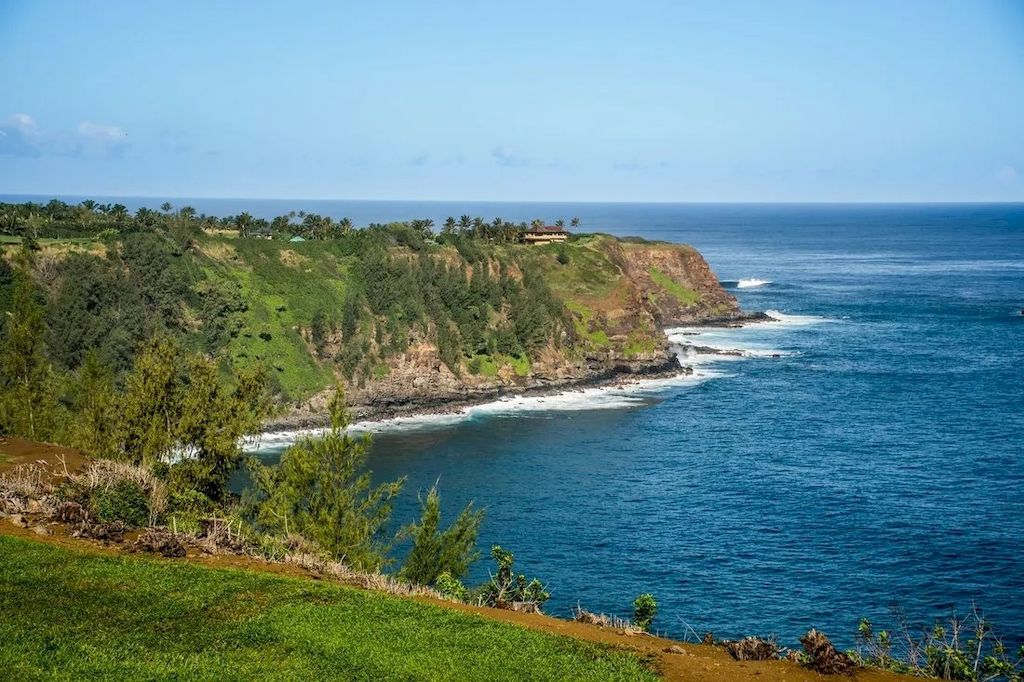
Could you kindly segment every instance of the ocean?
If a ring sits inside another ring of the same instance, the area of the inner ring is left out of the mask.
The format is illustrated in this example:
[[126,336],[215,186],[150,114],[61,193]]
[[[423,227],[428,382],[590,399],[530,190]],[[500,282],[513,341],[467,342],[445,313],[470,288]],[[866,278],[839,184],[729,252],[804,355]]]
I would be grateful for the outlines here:
[[[492,543],[513,550],[518,570],[543,579],[552,595],[546,611],[565,617],[574,606],[626,616],[637,593],[652,592],[661,607],[654,627],[677,636],[712,630],[717,637],[775,634],[789,646],[812,625],[850,646],[861,616],[885,626],[894,607],[916,624],[981,607],[1007,642],[1024,640],[1024,205],[699,205],[170,200],[218,215],[246,210],[262,217],[300,208],[364,222],[466,214],[519,220],[581,217],[582,229],[687,243],[696,246],[746,310],[771,310],[783,322],[726,330],[671,330],[674,340],[744,350],[744,356],[690,356],[698,371],[689,379],[620,391],[588,391],[557,398],[513,400],[449,416],[418,419],[377,429],[369,461],[377,480],[409,477],[394,514],[396,526],[415,518],[418,493],[437,481],[449,519],[471,499],[487,510],[479,545],[485,557],[473,567],[469,582],[486,580]],[[262,455],[273,460],[282,442],[268,438]]]

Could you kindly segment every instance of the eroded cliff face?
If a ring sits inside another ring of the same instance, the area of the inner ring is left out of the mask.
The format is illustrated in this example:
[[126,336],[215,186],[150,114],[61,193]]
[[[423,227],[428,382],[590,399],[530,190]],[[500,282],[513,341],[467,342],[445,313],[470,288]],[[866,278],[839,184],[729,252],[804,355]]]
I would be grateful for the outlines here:
[[[526,367],[507,362],[481,374],[465,362],[456,374],[442,361],[436,346],[427,338],[416,338],[402,354],[389,358],[386,372],[369,380],[346,382],[346,394],[355,419],[376,419],[417,412],[446,410],[511,394],[551,391],[619,381],[644,376],[658,376],[685,372],[668,346],[663,329],[674,325],[729,323],[743,316],[735,299],[722,289],[714,273],[698,251],[689,246],[646,242],[625,242],[599,235],[573,247],[566,262],[559,261],[557,248],[537,247],[525,256],[542,269],[555,296],[565,305],[573,327],[534,356]],[[293,412],[286,420],[290,424],[319,422],[330,393],[323,392]]]
[[737,317],[741,313],[736,299],[721,288],[717,277],[700,253],[690,246],[670,244],[644,244],[618,243],[608,247],[618,256],[626,280],[638,290],[640,298],[650,304],[655,323],[662,328],[677,325],[725,320]]

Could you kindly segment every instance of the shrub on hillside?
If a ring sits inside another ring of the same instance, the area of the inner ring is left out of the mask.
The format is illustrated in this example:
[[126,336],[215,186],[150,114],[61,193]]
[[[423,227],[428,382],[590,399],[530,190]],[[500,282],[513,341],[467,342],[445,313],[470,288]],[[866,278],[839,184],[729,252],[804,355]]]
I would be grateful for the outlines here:
[[421,501],[421,517],[419,522],[410,524],[402,530],[402,535],[412,539],[412,547],[399,574],[402,579],[425,586],[433,585],[441,574],[446,574],[457,580],[465,575],[470,565],[480,557],[476,547],[476,542],[483,517],[483,510],[473,510],[473,502],[469,503],[448,529],[440,531],[441,512],[439,495],[435,485]]
[[105,523],[120,521],[131,527],[154,525],[167,509],[167,496],[165,484],[154,475],[149,469],[124,462],[97,460],[90,463],[81,473],[68,477],[57,493],[65,498],[83,504],[97,520]]
[[453,576],[448,572],[444,572],[439,575],[434,582],[434,587],[446,598],[461,602],[467,601],[469,596],[469,591],[461,581]]
[[523,574],[515,574],[513,570],[514,554],[496,545],[491,549],[491,555],[499,567],[497,572],[491,576],[491,580],[484,586],[481,601],[484,605],[500,608],[529,612],[539,612],[541,607],[550,597],[542,583],[536,578],[528,581]]
[[90,512],[98,521],[106,523],[114,521],[121,521],[130,527],[141,527],[146,525],[150,517],[149,502],[147,493],[139,484],[131,480],[123,479],[108,487],[95,488],[90,494],[89,505]]
[[256,461],[249,462],[254,484],[244,500],[244,516],[257,532],[280,535],[301,534],[335,559],[344,561],[354,570],[377,571],[387,563],[390,545],[384,538],[383,529],[389,520],[393,501],[404,483],[403,479],[374,486],[365,464],[369,437],[354,437],[347,429],[349,421],[340,387],[330,406],[333,427],[320,438],[305,438],[286,450],[276,466],[265,466]]
[[645,593],[638,596],[633,603],[633,619],[635,626],[645,631],[649,630],[658,608],[655,598],[650,593]]
[[991,624],[977,608],[973,608],[968,616],[961,618],[954,614],[944,622],[938,622],[930,629],[923,629],[917,637],[901,612],[894,608],[893,615],[896,627],[892,630],[881,630],[876,633],[872,622],[865,618],[860,621],[857,634],[857,650],[848,653],[858,664],[881,668],[897,672],[948,680],[1005,680],[1012,682],[1024,681],[1024,644],[1012,651],[994,632]]

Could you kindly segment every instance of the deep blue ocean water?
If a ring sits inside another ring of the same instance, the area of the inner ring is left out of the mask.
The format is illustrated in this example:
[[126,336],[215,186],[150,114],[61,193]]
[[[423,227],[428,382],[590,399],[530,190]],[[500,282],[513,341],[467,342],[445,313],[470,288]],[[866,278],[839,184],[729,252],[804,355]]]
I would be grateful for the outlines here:
[[[689,243],[701,250],[723,282],[760,278],[769,285],[733,289],[744,309],[781,311],[786,323],[707,333],[699,342],[747,350],[752,357],[700,365],[698,379],[625,394],[595,394],[476,410],[464,416],[377,432],[369,462],[379,480],[409,476],[394,518],[404,523],[416,515],[416,494],[437,480],[449,515],[471,500],[487,509],[480,548],[497,543],[514,550],[519,568],[546,581],[553,595],[547,611],[565,616],[575,604],[627,616],[634,596],[652,591],[662,608],[654,626],[680,636],[687,625],[723,636],[776,633],[789,645],[811,625],[850,645],[860,616],[885,623],[891,605],[922,622],[980,605],[1008,641],[1024,642],[1024,218],[1024,205],[733,205],[503,204],[194,200],[186,202],[205,212],[271,215],[297,209],[349,216],[359,222],[466,214],[517,219],[581,217],[584,229]],[[485,580],[490,562],[480,561],[472,571],[471,582]]]

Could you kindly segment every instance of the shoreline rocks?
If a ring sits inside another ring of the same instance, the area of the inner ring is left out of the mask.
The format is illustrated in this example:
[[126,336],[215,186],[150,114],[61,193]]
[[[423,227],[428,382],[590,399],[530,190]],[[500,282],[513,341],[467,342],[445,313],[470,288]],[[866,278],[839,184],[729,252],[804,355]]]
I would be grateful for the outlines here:
[[[399,376],[387,385],[358,390],[349,394],[351,415],[354,421],[381,421],[403,417],[455,413],[465,408],[517,396],[547,396],[591,388],[622,386],[638,380],[660,379],[694,373],[692,367],[682,365],[667,342],[659,351],[638,359],[628,359],[609,356],[587,358],[576,367],[538,367],[537,373],[529,377],[517,377],[511,382],[470,382],[456,377],[439,362],[416,362],[394,370]],[[325,408],[330,392],[325,392],[301,407],[266,421],[263,426],[264,433],[326,427],[329,423]],[[762,311],[678,322],[687,326],[731,328],[774,320]],[[733,352],[701,347],[690,347],[699,352],[729,355]]]

